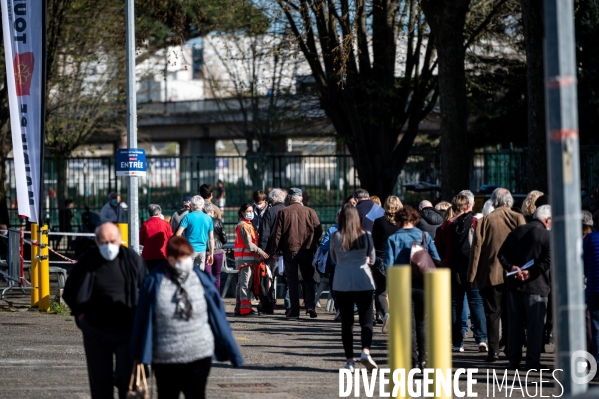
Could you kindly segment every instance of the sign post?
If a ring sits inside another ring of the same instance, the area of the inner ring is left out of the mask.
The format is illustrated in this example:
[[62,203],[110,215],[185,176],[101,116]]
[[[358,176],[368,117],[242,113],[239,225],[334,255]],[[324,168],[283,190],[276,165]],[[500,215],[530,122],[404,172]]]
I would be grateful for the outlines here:
[[[127,176],[129,181],[134,180],[137,188],[137,177],[146,175],[147,164],[145,150],[136,148],[117,149],[116,168],[116,176]],[[138,211],[133,209],[132,203],[134,199],[129,195],[129,202],[128,225],[120,224],[119,228],[121,232],[124,245],[133,249],[138,253]],[[135,209],[138,209],[137,204],[137,194],[135,197]],[[134,236],[136,238],[135,245],[132,241]]]
[[[126,92],[127,124],[127,147],[134,150],[137,146],[137,125],[136,102],[135,51],[135,23],[134,0],[126,0],[126,7],[126,82],[127,88]],[[128,244],[130,248],[139,254],[139,226],[138,195],[138,174],[133,174],[127,176],[127,196],[129,203],[129,211],[128,215],[129,231]]]

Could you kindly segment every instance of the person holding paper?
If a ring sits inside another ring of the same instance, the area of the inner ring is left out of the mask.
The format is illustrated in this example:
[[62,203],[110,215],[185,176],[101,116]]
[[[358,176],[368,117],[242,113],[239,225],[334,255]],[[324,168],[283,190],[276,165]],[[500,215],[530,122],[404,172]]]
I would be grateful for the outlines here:
[[[530,223],[515,228],[507,237],[498,254],[498,258],[505,271],[517,273],[506,277],[507,289],[507,307],[509,329],[508,334],[508,350],[509,368],[514,369],[518,368],[522,359],[523,331],[526,326],[526,343],[527,347],[526,362],[526,369],[541,369],[540,359],[543,342],[543,334],[549,294],[551,289],[551,258],[550,247],[551,209],[550,205],[543,205],[536,210]],[[522,266],[530,264],[532,259],[533,265],[525,268]]]

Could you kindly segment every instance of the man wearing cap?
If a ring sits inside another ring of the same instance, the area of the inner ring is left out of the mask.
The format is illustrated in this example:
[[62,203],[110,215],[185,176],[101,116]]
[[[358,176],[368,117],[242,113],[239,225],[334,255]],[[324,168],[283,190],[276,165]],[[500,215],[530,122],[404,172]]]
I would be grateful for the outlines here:
[[172,232],[176,233],[183,218],[186,215],[190,212],[191,196],[186,196],[183,200],[181,209],[180,209],[172,215],[170,223]]
[[121,200],[120,195],[114,192],[111,192],[108,197],[109,201],[105,204],[101,211],[100,217],[102,223],[110,222],[113,223],[127,223],[127,216],[126,212],[120,205]]
[[299,318],[300,313],[298,288],[299,284],[298,270],[301,271],[305,288],[304,297],[306,309],[306,314],[313,318],[317,317],[315,310],[314,269],[312,262],[315,251],[322,233],[322,226],[314,210],[302,205],[302,190],[298,188],[290,188],[289,193],[290,205],[278,212],[273,244],[274,253],[282,252],[285,266],[285,274],[289,288],[290,308],[286,315],[289,318]]

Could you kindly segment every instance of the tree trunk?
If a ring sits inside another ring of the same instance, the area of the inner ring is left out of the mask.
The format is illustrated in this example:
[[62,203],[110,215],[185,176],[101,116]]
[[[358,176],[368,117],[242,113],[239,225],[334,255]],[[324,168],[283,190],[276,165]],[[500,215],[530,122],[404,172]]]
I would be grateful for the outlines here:
[[527,94],[528,116],[528,148],[526,180],[528,191],[537,190],[548,193],[545,120],[544,78],[543,41],[544,34],[543,17],[543,0],[521,0],[527,64]]
[[441,117],[441,182],[443,199],[449,200],[460,191],[469,188],[470,158],[471,158],[467,132],[467,96],[466,92],[464,30],[466,15],[469,8],[470,0],[429,0],[421,2],[423,10],[434,34],[439,64],[439,71],[438,75]]

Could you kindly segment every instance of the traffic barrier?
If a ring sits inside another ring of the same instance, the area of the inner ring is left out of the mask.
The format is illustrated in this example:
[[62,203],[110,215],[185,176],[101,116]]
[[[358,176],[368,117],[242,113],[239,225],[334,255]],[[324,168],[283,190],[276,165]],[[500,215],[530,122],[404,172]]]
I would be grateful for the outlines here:
[[39,240],[39,231],[37,223],[31,223],[31,260],[30,275],[32,287],[31,292],[31,307],[38,307],[39,303],[39,269],[38,271],[39,263],[39,248],[38,244]]
[[39,253],[39,264],[38,268],[39,276],[39,302],[38,306],[39,310],[47,312],[50,308],[50,281],[49,258],[48,231],[48,226],[44,225],[41,231],[41,243]]
[[[425,309],[427,326],[426,327],[426,336],[428,359],[427,368],[439,369],[444,372],[448,369],[452,369],[451,326],[452,322],[451,295],[451,272],[449,268],[437,269],[426,272],[424,277],[425,291]],[[433,383],[434,389],[429,388],[429,392],[436,392],[441,394],[437,398],[451,398],[451,396],[444,396],[445,390],[436,391],[436,387]]]
[[23,244],[23,235],[21,231],[14,229],[8,229],[8,238],[2,236],[2,239],[8,239],[8,260],[7,258],[8,274],[0,271],[0,275],[7,281],[7,287],[0,293],[0,299],[4,299],[5,293],[14,289],[19,289],[24,295],[26,289],[32,290],[31,284],[24,277]]
[[[389,319],[388,353],[389,363],[391,370],[401,369],[405,370],[406,375],[412,367],[412,323],[411,319],[412,311],[412,294],[411,279],[412,277],[411,266],[406,265],[387,267],[387,279],[389,302]],[[392,387],[388,390],[392,392]]]

